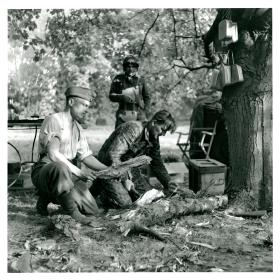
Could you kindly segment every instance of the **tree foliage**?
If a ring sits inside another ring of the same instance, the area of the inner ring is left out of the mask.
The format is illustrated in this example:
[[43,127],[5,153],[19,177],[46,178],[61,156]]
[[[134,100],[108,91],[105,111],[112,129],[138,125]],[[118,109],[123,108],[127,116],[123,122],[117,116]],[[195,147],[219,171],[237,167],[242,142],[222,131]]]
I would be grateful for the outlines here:
[[91,87],[96,96],[91,112],[94,116],[111,117],[116,106],[109,101],[108,96],[111,80],[117,73],[122,71],[122,60],[129,53],[139,56],[140,62],[140,74],[145,77],[152,96],[152,103],[155,109],[167,107],[178,117],[188,118],[189,113],[185,111],[190,109],[196,97],[208,91],[211,66],[205,63],[203,59],[203,52],[201,36],[205,33],[211,24],[216,14],[215,10],[207,9],[91,9],[65,10],[54,9],[50,10],[8,10],[9,46],[9,98],[13,99],[23,117],[27,117],[34,113],[45,115],[62,109],[64,105],[64,98],[63,94],[68,85],[77,84]]

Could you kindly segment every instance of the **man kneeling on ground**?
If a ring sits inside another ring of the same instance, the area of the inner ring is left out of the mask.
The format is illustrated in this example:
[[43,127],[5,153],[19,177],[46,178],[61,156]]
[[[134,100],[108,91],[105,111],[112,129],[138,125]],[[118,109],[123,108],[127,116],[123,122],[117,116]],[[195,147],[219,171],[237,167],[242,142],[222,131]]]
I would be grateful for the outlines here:
[[[174,119],[170,113],[166,110],[161,110],[156,113],[149,122],[131,121],[124,123],[117,127],[105,142],[101,148],[97,157],[99,161],[106,165],[118,165],[119,163],[144,154],[151,157],[152,160],[150,164],[151,169],[164,188],[164,192],[168,194],[172,193],[176,187],[176,184],[170,181],[170,177],[163,163],[160,152],[159,136],[164,136],[167,131],[175,132],[176,124]],[[98,198],[104,208],[124,208],[129,207],[132,203],[139,195],[138,188],[134,189],[134,182],[141,176],[140,171],[133,168],[134,173],[132,177],[128,174],[127,178],[105,180],[97,178],[90,189],[93,196]],[[149,189],[144,189],[143,193]],[[148,188],[152,188],[149,184]]]
[[[38,191],[39,197],[36,206],[38,213],[42,215],[48,215],[47,207],[50,202],[61,205],[65,212],[79,222],[84,223],[88,223],[92,220],[81,213],[94,215],[100,213],[95,201],[88,189],[85,182],[94,180],[93,170],[102,170],[107,168],[107,166],[98,161],[92,154],[87,142],[81,123],[83,123],[92,98],[90,90],[82,87],[69,87],[66,92],[66,109],[62,112],[56,113],[45,118],[40,131],[39,140],[39,160],[33,165],[31,177],[33,183]],[[83,162],[91,171],[81,169],[76,166],[76,161]]]

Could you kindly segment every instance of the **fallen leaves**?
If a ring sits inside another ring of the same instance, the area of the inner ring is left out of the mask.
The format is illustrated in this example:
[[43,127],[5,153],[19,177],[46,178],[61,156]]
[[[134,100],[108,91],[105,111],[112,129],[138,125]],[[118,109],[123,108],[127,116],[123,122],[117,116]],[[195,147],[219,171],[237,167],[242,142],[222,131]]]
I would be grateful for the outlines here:
[[8,272],[32,272],[31,261],[31,255],[29,251],[27,251],[23,253],[18,259],[13,261],[9,264],[8,265]]
[[76,241],[80,240],[79,227],[79,226],[70,216],[64,215],[53,215],[50,219],[55,228],[62,232],[67,236],[71,238],[72,240],[76,240]]
[[[9,219],[9,245],[8,268],[9,272],[19,272],[18,263],[21,270],[32,270],[32,272],[95,272],[99,271],[114,272],[121,271],[125,272],[140,271],[146,272],[197,271],[272,271],[272,219],[265,216],[265,219],[254,219],[234,220],[224,215],[224,211],[216,211],[205,214],[183,216],[179,218],[175,216],[169,220],[160,222],[156,225],[148,227],[165,238],[172,238],[179,247],[175,246],[170,242],[163,242],[147,236],[139,235],[131,235],[123,236],[116,226],[128,212],[121,210],[109,212],[113,213],[107,217],[109,224],[104,221],[95,220],[90,227],[81,226],[66,216],[57,219],[57,226],[48,227],[48,218],[42,219],[36,215],[24,219],[24,223],[18,218],[22,216],[13,216],[17,219]],[[18,205],[16,209],[31,210],[37,200],[31,196],[27,198],[33,206],[25,207],[29,204]],[[162,209],[170,209],[170,203],[162,203],[163,207],[159,207],[154,219],[160,216]],[[129,212],[126,218],[134,220],[136,212]],[[74,239],[73,230],[78,232],[79,238]],[[110,228],[110,223],[114,222],[115,226]],[[171,209],[176,210],[174,202]],[[115,220],[109,219],[115,215]],[[217,246],[216,250],[209,248]],[[147,214],[144,210],[143,217]]]

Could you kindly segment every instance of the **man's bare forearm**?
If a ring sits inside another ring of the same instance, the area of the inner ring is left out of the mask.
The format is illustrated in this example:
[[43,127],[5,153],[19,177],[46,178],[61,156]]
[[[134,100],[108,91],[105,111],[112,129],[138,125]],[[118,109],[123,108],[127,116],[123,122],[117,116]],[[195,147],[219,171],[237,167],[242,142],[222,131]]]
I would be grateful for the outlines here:
[[84,159],[83,158],[83,163],[89,168],[93,170],[99,171],[102,170],[109,168],[108,167],[102,163],[97,159],[93,156],[91,155],[89,156]]

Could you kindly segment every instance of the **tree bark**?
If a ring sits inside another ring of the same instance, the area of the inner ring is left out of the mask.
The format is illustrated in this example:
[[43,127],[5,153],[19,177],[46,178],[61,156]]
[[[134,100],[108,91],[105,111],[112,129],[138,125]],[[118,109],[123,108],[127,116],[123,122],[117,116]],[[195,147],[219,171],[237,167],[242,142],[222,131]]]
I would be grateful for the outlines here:
[[191,214],[195,214],[208,213],[216,209],[223,208],[228,205],[228,198],[225,194],[221,196],[219,196],[196,198],[181,198],[175,197],[167,199],[161,199],[157,201],[147,205],[130,210],[120,215],[121,220],[117,224],[121,232],[126,234],[137,225],[149,227],[150,226],[159,225],[163,224],[168,220]]
[[[228,205],[228,198],[226,194],[222,196],[205,197],[201,198],[174,197],[167,199],[161,199],[155,202],[139,207],[139,206],[134,209],[121,209],[119,210],[113,209],[104,217],[100,217],[93,219],[89,226],[95,228],[99,228],[106,229],[110,231],[119,232],[126,236],[130,232],[138,232],[150,234],[162,241],[164,238],[148,227],[156,225],[163,225],[168,220],[186,215],[194,214],[209,213],[216,209],[223,208]],[[79,230],[76,224],[70,216],[64,215],[52,215],[50,219],[55,228],[62,232],[67,236],[74,240],[80,240]]]
[[248,190],[254,200],[256,208],[261,209],[267,209],[272,207],[272,55],[271,36],[266,32],[260,32],[253,35],[244,29],[239,36],[239,41],[233,45],[231,50],[233,53],[235,63],[242,66],[244,77],[244,82],[234,85],[228,86],[223,89],[222,99],[228,135],[230,166],[230,170],[227,191],[231,195],[244,189]]

